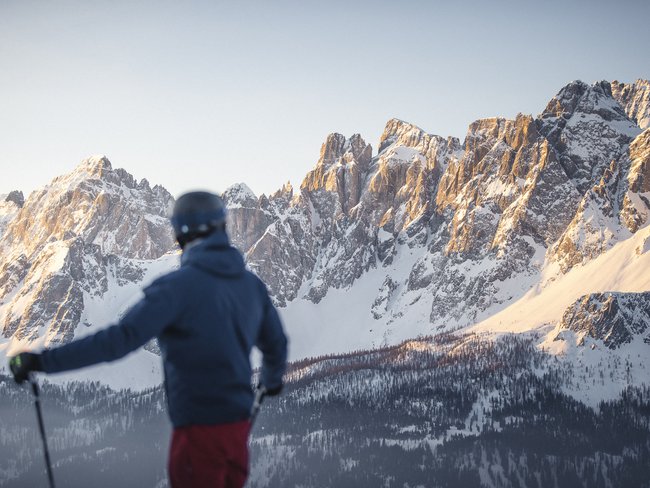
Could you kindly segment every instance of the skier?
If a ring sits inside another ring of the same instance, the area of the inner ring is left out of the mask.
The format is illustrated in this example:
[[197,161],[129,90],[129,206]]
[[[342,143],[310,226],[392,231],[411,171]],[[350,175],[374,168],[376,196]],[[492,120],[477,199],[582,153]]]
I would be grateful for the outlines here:
[[120,358],[157,336],[162,354],[169,415],[174,428],[168,466],[172,488],[243,487],[248,474],[248,438],[254,393],[251,384],[250,351],[255,344],[263,353],[259,388],[265,389],[267,395],[278,395],[282,389],[287,353],[287,341],[277,312],[262,281],[246,269],[242,256],[230,243],[225,228],[225,208],[219,196],[206,192],[191,192],[181,196],[176,202],[171,220],[178,243],[183,251],[180,268],[156,280],[144,290],[144,296],[118,323],[95,334],[56,348],[37,353],[24,352],[11,359],[10,366],[18,383],[25,381],[33,370],[51,373],[75,369]]

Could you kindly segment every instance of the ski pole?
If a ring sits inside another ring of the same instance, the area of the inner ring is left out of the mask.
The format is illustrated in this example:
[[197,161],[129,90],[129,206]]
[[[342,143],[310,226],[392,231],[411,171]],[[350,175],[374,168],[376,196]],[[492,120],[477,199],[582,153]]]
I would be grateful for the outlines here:
[[44,449],[44,453],[49,483],[50,488],[55,488],[55,486],[51,464],[49,452],[43,419],[40,401],[39,386],[31,374],[28,377],[34,397],[34,402],[37,414],[39,429]]
[[266,395],[267,390],[265,386],[261,385],[256,390],[255,399],[251,411],[250,420],[250,424],[251,430],[253,425],[260,410],[263,400]]

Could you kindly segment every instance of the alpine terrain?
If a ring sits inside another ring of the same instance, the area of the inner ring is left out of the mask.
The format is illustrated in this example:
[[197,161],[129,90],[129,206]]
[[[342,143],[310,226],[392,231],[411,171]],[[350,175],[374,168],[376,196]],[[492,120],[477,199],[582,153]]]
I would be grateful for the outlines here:
[[[635,83],[574,81],[563,87],[538,115],[482,119],[471,123],[464,139],[431,135],[407,121],[389,120],[375,149],[359,135],[329,134],[316,162],[297,189],[287,183],[274,194],[257,196],[242,182],[223,191],[232,241],[245,255],[248,266],[265,281],[283,317],[290,340],[291,365],[285,394],[265,403],[253,433],[250,487],[388,486],[595,487],[650,486],[650,82],[638,79]],[[26,197],[18,190],[0,198],[0,354],[7,356],[25,349],[55,346],[93,332],[116,320],[139,297],[141,286],[177,265],[179,256],[167,219],[174,198],[164,189],[113,167],[106,157],[95,156]],[[157,347],[155,343],[115,364],[49,378],[42,391],[56,474],[66,486],[86,486],[78,473],[92,473],[97,486],[135,485],[166,486],[164,467],[168,437]],[[32,486],[42,479],[40,453],[27,393],[0,375],[0,486]]]

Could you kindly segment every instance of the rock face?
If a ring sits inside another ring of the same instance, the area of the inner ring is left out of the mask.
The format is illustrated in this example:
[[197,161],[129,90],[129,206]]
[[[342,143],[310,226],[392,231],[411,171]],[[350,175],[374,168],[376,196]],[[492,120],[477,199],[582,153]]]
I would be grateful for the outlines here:
[[14,203],[17,207],[21,208],[24,204],[25,201],[23,193],[20,191],[17,190],[10,192],[5,199],[5,202],[10,202]]
[[122,169],[113,170],[108,159],[102,156],[86,159],[70,174],[54,179],[51,184],[39,191],[32,193],[8,228],[5,238],[0,245],[7,247],[20,247],[26,255],[31,253],[49,239],[61,241],[76,237],[81,238],[84,243],[98,245],[103,253],[138,259],[156,259],[173,248],[173,239],[168,230],[167,217],[174,199],[163,187],[156,186],[152,189],[146,179],[137,182],[132,176]]
[[628,145],[641,131],[634,121],[629,119],[624,109],[613,97],[610,84],[606,82],[597,83],[591,86],[581,82],[573,82],[564,88],[554,97],[540,116],[540,130],[556,149],[563,167],[580,192],[584,193],[593,184],[598,181],[612,160],[620,157]]
[[24,204],[24,198],[22,192],[18,191],[13,191],[8,195],[4,195],[0,196],[0,238],[1,238],[7,225]]
[[631,342],[636,336],[641,336],[646,343],[650,344],[650,293],[615,293],[611,292],[587,295],[581,298],[570,307],[566,311],[559,326],[559,330],[569,330],[581,335],[579,344],[583,345],[586,337],[602,341],[609,349],[616,349],[623,345]]
[[601,254],[623,239],[628,237],[647,223],[650,210],[650,201],[648,191],[650,187],[648,183],[650,163],[650,133],[648,129],[635,138],[618,158],[611,161],[608,168],[603,172],[599,182],[585,193],[571,222],[561,237],[552,247],[550,254],[551,258],[559,263],[562,269],[566,271],[576,264],[581,264]]
[[[352,306],[362,311],[355,327],[382,330],[379,340],[388,340],[390,326],[423,332],[469,325],[514,302],[532,286],[594,259],[647,224],[650,211],[650,129],[646,128],[648,83],[640,80],[633,84],[572,82],[560,90],[538,117],[520,114],[513,120],[492,117],[471,123],[464,141],[429,134],[412,124],[396,119],[388,120],[376,151],[359,135],[330,134],[322,145],[319,158],[297,190],[288,184],[272,195],[257,196],[244,184],[234,185],[223,193],[233,243],[245,253],[249,267],[265,280],[276,303],[282,307],[338,307],[325,299],[342,292],[356,299]],[[0,204],[0,325],[4,336],[28,340],[47,334],[47,343],[68,341],[81,320],[89,297],[103,298],[112,283],[138,283],[148,266],[176,248],[166,218],[173,201],[167,190],[136,180],[122,169],[113,170],[106,157],[93,157],[24,201],[14,193]]]
[[[349,138],[332,133],[323,144],[317,165],[305,178],[298,194],[284,190],[260,200],[245,213],[235,208],[235,228],[247,228],[244,248],[250,265],[268,282],[278,304],[284,306],[298,299],[319,303],[332,289],[351,289],[361,276],[377,275],[375,297],[366,305],[375,320],[396,321],[415,303],[429,309],[429,323],[442,328],[468,324],[521,295],[527,284],[535,280],[545,262],[557,263],[561,273],[595,258],[645,224],[648,212],[646,189],[648,135],[636,124],[643,109],[642,81],[627,90],[616,83],[601,82],[590,85],[577,81],[562,88],[538,117],[520,115],[514,120],[498,118],[479,120],[470,125],[464,142],[428,134],[411,124],[395,119],[388,121],[375,156],[359,134]],[[520,282],[518,289],[506,284]]]
[[107,158],[99,156],[86,159],[70,174],[57,178],[41,190],[33,192],[19,207],[15,194],[11,201],[17,208],[0,239],[0,329],[3,337],[31,341],[42,338],[45,345],[67,342],[72,339],[90,297],[103,297],[112,283],[119,285],[140,280],[144,272],[144,260],[155,260],[176,248],[167,219],[173,200],[170,194],[160,186],[151,188],[146,180],[137,181],[122,169],[113,170]]
[[612,93],[614,97],[621,105],[624,108],[630,119],[634,120],[640,128],[645,129],[650,128],[650,81],[640,79],[631,84],[621,83],[614,81],[611,83]]

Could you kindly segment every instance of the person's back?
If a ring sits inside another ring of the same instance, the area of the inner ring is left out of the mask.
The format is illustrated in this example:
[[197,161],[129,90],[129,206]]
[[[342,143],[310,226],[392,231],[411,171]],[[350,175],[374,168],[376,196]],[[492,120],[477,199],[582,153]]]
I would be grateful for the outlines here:
[[173,488],[242,487],[245,481],[248,467],[247,441],[253,397],[251,378],[250,351],[255,344],[264,353],[260,384],[269,394],[278,394],[282,387],[282,376],[286,367],[287,343],[280,320],[263,283],[246,269],[241,254],[229,244],[225,228],[225,210],[218,196],[203,192],[194,192],[182,196],[176,204],[172,221],[178,242],[184,250],[180,268],[158,279],[145,289],[145,297],[115,325],[83,339],[40,354],[24,353],[11,360],[11,367],[17,381],[25,380],[30,371],[59,372],[119,358],[157,336],[162,351],[169,413],[174,429],[169,462],[170,481]]
[[[247,419],[252,403],[250,352],[256,343],[266,354],[266,359],[272,364],[283,364],[285,357],[268,357],[275,352],[284,349],[286,342],[277,315],[263,283],[252,273],[246,269],[240,253],[228,245],[225,233],[214,233],[184,253],[182,268],[164,278],[166,286],[175,293],[177,315],[172,324],[165,329],[158,339],[163,354],[172,421],[175,426],[200,423],[219,423]],[[274,385],[280,383],[282,371],[267,370],[266,374],[274,376],[264,378],[263,384]]]

